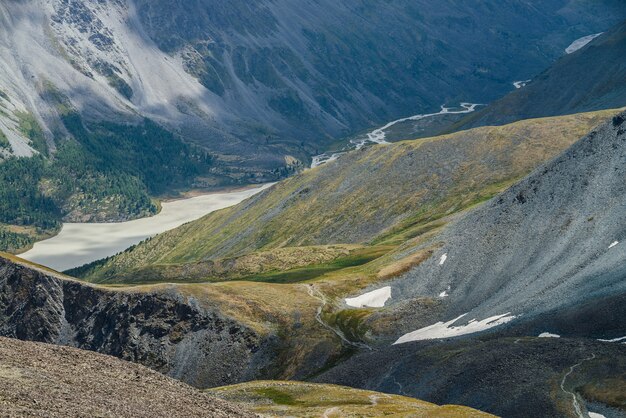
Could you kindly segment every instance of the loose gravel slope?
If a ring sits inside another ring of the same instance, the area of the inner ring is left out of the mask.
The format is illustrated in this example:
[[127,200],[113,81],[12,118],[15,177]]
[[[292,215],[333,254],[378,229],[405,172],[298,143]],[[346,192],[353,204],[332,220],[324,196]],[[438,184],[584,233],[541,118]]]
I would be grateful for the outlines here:
[[141,366],[103,355],[71,348],[0,338],[0,408],[3,416],[56,417],[144,417],[148,418],[169,416],[186,417],[254,417],[255,415],[227,402],[212,397],[187,385]]

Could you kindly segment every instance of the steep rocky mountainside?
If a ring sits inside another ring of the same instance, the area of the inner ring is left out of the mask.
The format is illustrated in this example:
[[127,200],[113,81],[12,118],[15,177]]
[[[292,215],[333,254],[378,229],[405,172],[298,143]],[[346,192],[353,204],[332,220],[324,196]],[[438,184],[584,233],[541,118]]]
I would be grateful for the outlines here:
[[233,404],[210,396],[187,385],[141,366],[122,361],[112,357],[72,348],[0,338],[0,395],[2,399],[2,414],[13,417],[58,417],[81,416],[152,417],[158,416],[205,417],[224,418],[257,416]]
[[[590,3],[570,0],[485,2],[478,5],[449,0],[437,3],[400,0],[382,4],[356,0],[339,3],[327,0],[315,2],[267,1],[262,2],[201,0],[186,2],[127,0],[43,0],[13,1],[3,2],[0,13],[2,115],[0,128],[17,155],[31,155],[36,144],[20,131],[18,114],[30,114],[41,126],[47,147],[53,149],[66,132],[58,117],[59,109],[51,101],[50,91],[58,90],[88,123],[107,121],[137,123],[138,116],[151,118],[216,154],[227,174],[234,177],[284,166],[288,154],[303,159],[332,139],[390,119],[438,107],[443,102],[460,100],[491,101],[506,91],[514,80],[536,73],[560,55],[572,39],[602,31],[626,16],[626,11],[621,1],[611,0]],[[479,52],[469,46],[479,42],[484,47]]]
[[[392,285],[392,296],[397,302],[419,296],[435,297],[445,290],[446,320],[468,313],[471,317],[484,318],[508,313],[527,321],[539,314],[596,299],[600,300],[626,292],[626,285],[623,261],[626,249],[622,243],[626,229],[624,210],[626,203],[626,165],[626,114],[621,113],[593,131],[558,157],[537,169],[528,177],[482,206],[450,224],[435,238],[438,248],[431,258],[412,270]],[[626,332],[622,325],[616,324],[611,333]],[[624,335],[607,335],[614,339]]]
[[354,358],[316,379],[321,382],[340,384],[416,397],[432,402],[461,404],[484,410],[499,416],[521,418],[530,416],[553,417],[589,416],[588,411],[607,417],[622,417],[626,411],[624,399],[626,376],[626,346],[622,344],[600,342],[588,339],[571,339],[524,337],[509,338],[487,338],[414,343],[398,345],[383,351],[368,352]]
[[[169,280],[194,280],[211,278],[214,261],[277,248],[344,243],[396,245],[424,232],[424,226],[491,197],[565,149],[615,112],[609,111],[556,118],[525,121],[498,128],[482,128],[446,136],[375,147],[347,154],[338,160],[305,172],[278,184],[267,191],[237,206],[216,213],[172,231],[162,234],[112,258],[71,272],[89,280],[124,281],[139,277]],[[218,261],[222,266],[234,261]],[[166,273],[168,269],[176,273],[179,277]]]
[[626,68],[623,58],[626,53],[626,22],[622,22],[618,26],[596,38],[584,47],[576,52],[566,55],[523,87],[509,94],[485,108],[467,117],[456,125],[454,129],[488,125],[497,125],[528,118],[551,116],[601,109],[616,108],[626,105]]
[[[620,113],[557,157],[505,192],[447,225],[441,232],[416,244],[405,252],[430,249],[431,256],[388,284],[390,297],[384,308],[368,317],[370,327],[389,345],[350,360],[319,380],[381,390],[386,389],[436,402],[459,402],[493,413],[508,416],[526,416],[533,411],[541,411],[547,416],[572,414],[576,409],[596,411],[609,416],[621,416],[626,409],[623,399],[623,384],[626,371],[624,339],[626,334],[626,283],[624,235],[626,228],[625,209],[626,113]],[[483,331],[488,333],[467,342],[450,341],[439,345],[431,341],[474,335]],[[449,378],[464,369],[467,381]],[[500,389],[484,394],[494,380]],[[525,388],[527,373],[532,374],[532,387]],[[522,336],[539,336],[551,338],[524,340]],[[505,375],[516,383],[508,385],[502,380]],[[538,382],[546,388],[537,392]]]
[[187,299],[175,291],[154,292],[102,290],[18,264],[0,257],[0,334],[7,337],[73,346],[112,355],[142,364],[191,384],[202,387],[228,384],[261,375],[262,369],[272,364],[271,352],[275,342],[260,335],[248,327],[220,314],[217,310],[203,307],[192,299]]
[[341,355],[342,347],[335,334],[315,320],[319,301],[309,295],[306,287],[299,285],[286,288],[279,285],[246,283],[242,282],[187,285],[170,285],[106,288],[89,285],[9,255],[0,253],[0,335],[8,337],[70,346],[111,355],[146,366],[200,388],[212,387],[256,379],[303,379],[311,376]]

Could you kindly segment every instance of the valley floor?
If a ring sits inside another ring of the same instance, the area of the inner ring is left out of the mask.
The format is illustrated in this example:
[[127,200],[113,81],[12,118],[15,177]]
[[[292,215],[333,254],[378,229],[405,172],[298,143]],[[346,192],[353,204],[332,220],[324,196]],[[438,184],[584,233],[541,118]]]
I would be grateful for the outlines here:
[[271,185],[264,186],[192,196],[188,198],[161,202],[161,211],[154,216],[126,222],[114,223],[65,223],[58,235],[44,241],[36,243],[32,249],[20,255],[23,258],[49,267],[59,271],[63,271],[84,265],[94,261],[112,256],[155,235],[175,228],[185,223],[196,220],[214,211],[235,205],[253,195],[260,192]]

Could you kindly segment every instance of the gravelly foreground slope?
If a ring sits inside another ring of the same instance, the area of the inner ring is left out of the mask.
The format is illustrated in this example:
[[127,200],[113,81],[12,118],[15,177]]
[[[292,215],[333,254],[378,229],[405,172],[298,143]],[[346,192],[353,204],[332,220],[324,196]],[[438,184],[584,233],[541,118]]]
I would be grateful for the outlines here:
[[84,417],[88,416],[117,417],[152,417],[163,416],[228,418],[233,417],[255,417],[256,415],[227,402],[212,397],[198,390],[139,365],[128,363],[112,357],[71,348],[0,338],[0,409],[4,416],[19,417]]

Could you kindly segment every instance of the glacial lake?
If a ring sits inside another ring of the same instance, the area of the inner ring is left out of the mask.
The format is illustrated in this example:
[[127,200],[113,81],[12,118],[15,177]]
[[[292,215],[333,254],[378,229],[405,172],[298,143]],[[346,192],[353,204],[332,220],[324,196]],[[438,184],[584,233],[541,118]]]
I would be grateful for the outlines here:
[[119,223],[65,223],[60,233],[52,238],[35,244],[32,250],[18,256],[27,260],[49,267],[58,271],[63,271],[114,255],[148,238],[198,219],[212,212],[235,205],[271,186],[271,183],[255,188],[219,193],[213,193],[175,201],[163,202],[160,213],[152,217]]

